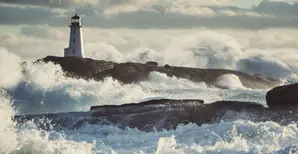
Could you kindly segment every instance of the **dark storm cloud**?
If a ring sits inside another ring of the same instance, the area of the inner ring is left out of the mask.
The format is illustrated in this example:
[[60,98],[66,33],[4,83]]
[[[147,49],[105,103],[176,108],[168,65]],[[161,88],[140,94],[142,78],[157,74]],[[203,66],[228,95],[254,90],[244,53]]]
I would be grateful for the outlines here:
[[[22,7],[0,6],[0,24],[47,24],[53,26],[67,26],[67,21],[69,21],[69,17],[75,12],[84,15],[83,22],[88,27],[113,28],[186,28],[199,27],[222,28],[236,28],[259,29],[271,27],[298,28],[297,9],[298,3],[291,4],[284,2],[272,2],[267,0],[252,9],[244,9],[232,6],[224,6],[220,7],[210,6],[205,6],[205,8],[209,9],[212,15],[204,15],[192,14],[186,6],[183,11],[167,11],[171,9],[166,6],[158,7],[155,5],[149,8],[140,10],[126,11],[120,10],[110,14],[105,12],[108,10],[101,9],[96,6],[86,5],[80,6],[73,10],[67,10],[66,16],[58,16],[49,9],[36,7]],[[125,3],[126,4],[132,0],[106,0],[106,4],[109,5]],[[63,2],[63,6],[69,5],[70,0]],[[254,15],[247,15],[242,12],[250,12]],[[223,11],[229,11],[231,14],[224,14]]]
[[11,4],[29,5],[42,6],[50,7],[54,7],[61,8],[70,6],[72,3],[72,1],[70,0],[0,0],[0,3]]
[[261,13],[272,14],[270,15],[281,16],[291,17],[294,16],[298,16],[298,2],[293,3],[291,4],[286,2],[280,1],[273,1],[263,0],[258,6],[254,7],[254,11]]
[[0,0],[0,3],[7,4],[29,5],[37,6],[41,6],[55,8],[67,8],[73,5],[82,5],[80,6],[88,5],[92,5],[96,4],[100,6],[110,6],[127,4],[135,2],[134,0]]
[[[116,15],[108,17],[102,12],[98,12],[95,14],[91,14],[89,10],[89,15],[86,15],[83,19],[84,24],[88,27],[114,28],[124,27],[127,28],[186,28],[198,27],[221,28],[239,28],[256,29],[269,28],[267,27],[275,28],[273,27],[280,28],[278,27],[298,28],[298,20],[291,18],[284,18],[261,16],[226,16],[222,15],[209,17],[210,16],[201,16],[189,15],[177,13],[167,13],[165,14],[157,12],[142,11],[134,12],[122,12]],[[61,18],[55,18],[55,20],[49,24],[53,26],[58,26],[64,23],[67,18],[63,17]],[[78,10],[81,15],[85,13],[82,11]]]
[[44,23],[52,18],[54,15],[51,11],[41,8],[36,7],[32,8],[28,7],[23,7],[13,6],[15,7],[7,6],[0,6],[0,24],[17,24],[15,25],[22,24],[39,24]]

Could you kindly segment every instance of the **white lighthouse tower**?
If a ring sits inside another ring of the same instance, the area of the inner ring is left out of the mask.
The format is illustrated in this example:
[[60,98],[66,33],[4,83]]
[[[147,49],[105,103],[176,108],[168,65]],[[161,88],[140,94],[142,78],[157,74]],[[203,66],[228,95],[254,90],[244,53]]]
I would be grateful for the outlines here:
[[71,19],[70,30],[69,47],[64,49],[64,57],[68,57],[70,56],[84,58],[84,51],[83,40],[83,36],[81,19],[76,13]]

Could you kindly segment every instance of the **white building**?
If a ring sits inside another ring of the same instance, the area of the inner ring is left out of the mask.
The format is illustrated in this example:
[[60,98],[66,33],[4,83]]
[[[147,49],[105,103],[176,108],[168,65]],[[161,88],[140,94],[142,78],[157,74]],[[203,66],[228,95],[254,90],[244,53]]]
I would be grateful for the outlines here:
[[64,49],[64,57],[67,57],[72,56],[77,57],[84,58],[84,51],[83,40],[83,36],[81,19],[76,13],[71,19],[70,31],[69,46],[69,47]]

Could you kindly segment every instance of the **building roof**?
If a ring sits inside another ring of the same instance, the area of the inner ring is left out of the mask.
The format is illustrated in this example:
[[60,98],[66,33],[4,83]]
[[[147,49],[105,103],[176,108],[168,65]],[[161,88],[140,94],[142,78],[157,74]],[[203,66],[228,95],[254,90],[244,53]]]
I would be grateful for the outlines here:
[[74,16],[70,19],[80,19],[80,18],[76,13],[75,16]]

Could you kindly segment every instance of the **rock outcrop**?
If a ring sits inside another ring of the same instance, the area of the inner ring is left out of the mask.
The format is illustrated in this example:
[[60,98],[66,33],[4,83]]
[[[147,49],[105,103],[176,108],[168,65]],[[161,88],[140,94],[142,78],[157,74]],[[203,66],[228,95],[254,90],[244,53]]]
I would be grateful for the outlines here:
[[250,102],[219,101],[209,104],[204,104],[202,100],[177,100],[162,99],[158,100],[152,100],[140,103],[127,104],[116,106],[118,105],[108,105],[91,107],[91,111],[86,112],[51,114],[36,115],[14,116],[19,125],[29,120],[33,120],[40,128],[47,129],[78,129],[86,124],[97,125],[113,125],[123,129],[127,127],[132,128],[136,128],[143,131],[152,131],[156,130],[160,131],[164,129],[170,130],[171,129],[176,129],[177,125],[192,123],[199,125],[219,122],[223,120],[234,120],[247,118],[247,120],[254,121],[274,121],[284,125],[297,121],[298,115],[298,106],[292,107],[293,106],[282,108],[267,108],[259,104]]
[[232,74],[237,76],[241,82],[245,87],[250,88],[265,89],[274,87],[280,84],[280,81],[277,79],[268,77],[264,77],[259,75],[250,74],[238,71],[222,69],[205,69],[185,67],[180,67],[167,65],[163,66],[158,66],[158,63],[154,62],[147,62],[146,64],[129,62],[123,63],[115,63],[110,61],[96,60],[91,59],[87,58],[65,57],[60,57],[48,56],[37,61],[52,62],[56,64],[59,64],[66,73],[67,76],[82,78],[87,79],[102,80],[106,77],[112,77],[124,83],[129,83],[143,81],[148,79],[151,72],[157,72],[166,74],[171,77],[174,76],[180,78],[188,79],[194,82],[204,82],[209,85],[217,86],[217,80],[220,76],[228,74]]
[[280,108],[292,106],[297,106],[298,104],[298,83],[293,84],[276,87],[268,91],[266,95],[266,101],[268,106],[274,108]]

